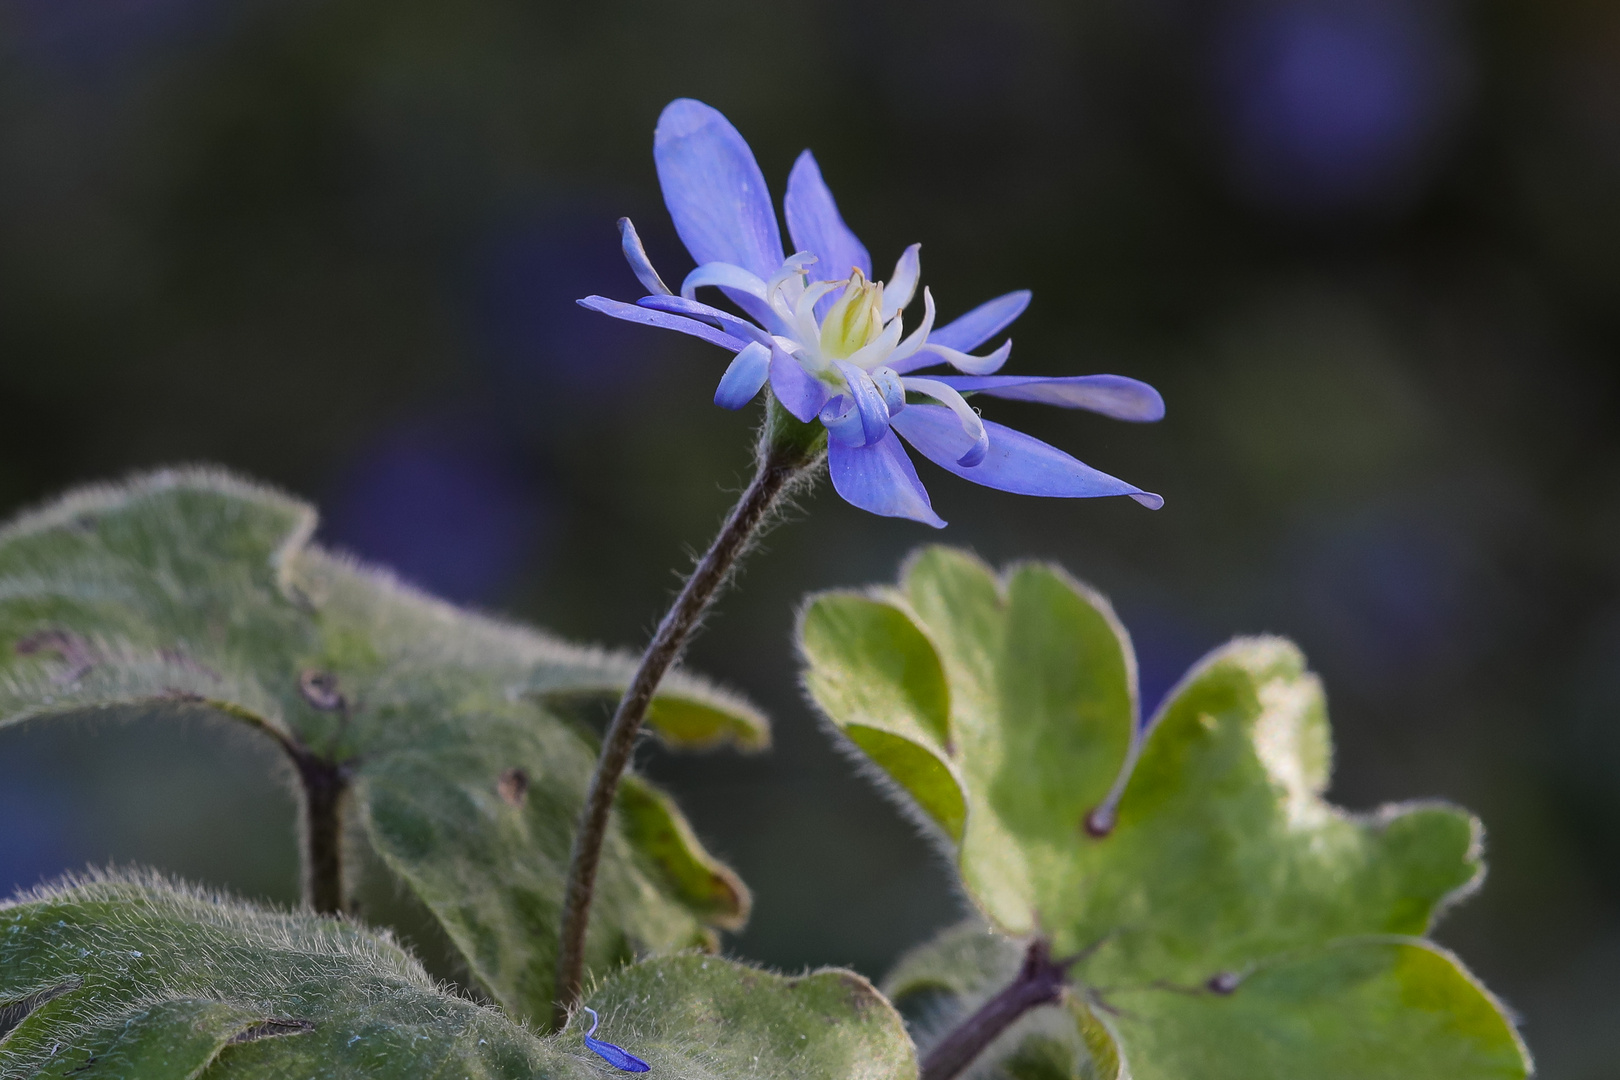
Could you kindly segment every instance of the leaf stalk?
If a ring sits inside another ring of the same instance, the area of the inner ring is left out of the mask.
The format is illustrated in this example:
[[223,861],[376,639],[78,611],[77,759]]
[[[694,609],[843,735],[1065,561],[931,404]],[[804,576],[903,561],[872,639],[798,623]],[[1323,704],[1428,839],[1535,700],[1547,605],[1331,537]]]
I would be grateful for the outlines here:
[[951,1080],[964,1070],[998,1037],[1030,1009],[1061,1000],[1068,980],[1068,968],[1078,957],[1053,959],[1048,941],[1037,937],[1029,946],[1018,976],[931,1048],[921,1065],[920,1080]]
[[296,769],[304,797],[302,801],[303,862],[303,894],[305,906],[319,914],[336,915],[346,911],[347,890],[344,878],[344,810],[349,792],[349,776],[346,768],[303,747],[288,745],[287,749]]

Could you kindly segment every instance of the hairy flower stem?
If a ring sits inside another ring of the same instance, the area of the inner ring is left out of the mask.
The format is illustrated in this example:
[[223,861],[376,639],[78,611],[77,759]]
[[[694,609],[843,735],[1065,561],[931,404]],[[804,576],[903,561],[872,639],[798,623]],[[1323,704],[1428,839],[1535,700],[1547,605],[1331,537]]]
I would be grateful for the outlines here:
[[584,969],[586,938],[597,870],[615,796],[648,709],[660,681],[680,655],[740,559],[768,521],[779,499],[821,461],[825,448],[824,428],[798,423],[773,399],[761,434],[755,474],[661,622],[618,705],[603,742],[572,851],[563,912],[553,1023],[560,1029],[580,996]]
[[1067,970],[1073,959],[1054,960],[1047,941],[1037,938],[1029,947],[1019,972],[1015,979],[933,1046],[921,1065],[920,1080],[951,1080],[971,1064],[985,1048],[1030,1009],[1061,1000],[1067,981]]

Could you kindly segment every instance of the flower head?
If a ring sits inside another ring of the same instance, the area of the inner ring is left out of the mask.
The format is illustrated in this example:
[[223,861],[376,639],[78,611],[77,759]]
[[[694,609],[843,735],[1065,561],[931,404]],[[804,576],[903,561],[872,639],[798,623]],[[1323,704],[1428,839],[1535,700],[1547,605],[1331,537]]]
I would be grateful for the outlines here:
[[[1007,293],[936,329],[934,298],[921,289],[922,313],[908,333],[903,316],[915,306],[920,276],[919,244],[904,250],[887,281],[873,280],[869,252],[844,222],[809,150],[800,156],[789,177],[782,209],[797,252],[786,256],[765,181],[746,142],[719,111],[689,98],[667,105],[655,130],[655,160],[667,207],[696,266],[673,291],[653,268],[629,219],[619,221],[624,255],[648,294],[633,305],[594,295],[578,303],[614,317],[698,336],[735,354],[715,392],[715,404],[736,410],[751,401],[767,383],[783,406],[804,423],[819,421],[828,431],[829,467],[835,488],[846,501],[872,512],[942,526],[897,434],[934,463],[975,483],[1015,493],[1054,497],[1125,495],[1155,509],[1161,498],[1092,468],[1054,447],[980,416],[965,397],[976,394],[1086,409],[1124,420],[1153,421],[1163,417],[1163,400],[1150,385],[1115,375],[1052,377],[998,375],[1012,348],[1010,339],[984,355],[973,352],[1000,333],[1028,307],[1029,291]],[[717,289],[748,318],[697,300],[698,289]],[[923,376],[912,373],[941,364],[955,370]]]

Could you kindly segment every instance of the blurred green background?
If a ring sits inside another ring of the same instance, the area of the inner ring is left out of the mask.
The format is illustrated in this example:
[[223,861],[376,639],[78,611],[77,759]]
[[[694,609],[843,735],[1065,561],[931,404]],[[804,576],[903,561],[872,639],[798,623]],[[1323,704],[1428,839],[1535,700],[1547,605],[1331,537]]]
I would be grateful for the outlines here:
[[[1149,704],[1202,652],[1237,632],[1292,635],[1326,679],[1340,751],[1333,797],[1349,807],[1438,795],[1476,809],[1489,829],[1489,882],[1439,933],[1518,1011],[1548,1080],[1614,1077],[1620,1055],[1620,196],[1620,8],[1607,0],[1371,0],[656,3],[645,0],[0,0],[0,506],[10,512],[74,484],[169,462],[217,461],[320,502],[324,537],[450,597],[588,641],[637,646],[744,477],[754,419],[709,404],[724,356],[699,343],[588,315],[575,296],[640,292],[618,256],[614,218],[631,214],[668,279],[688,268],[660,202],[649,147],[659,108],[681,94],[717,105],[743,130],[777,194],[795,154],[809,145],[882,273],[914,239],[944,319],[1011,288],[1034,288],[1009,371],[1131,374],[1162,389],[1170,415],[1145,428],[1008,402],[987,410],[1167,498],[1156,514],[1127,501],[1045,502],[992,493],[921,466],[947,532],[862,515],[822,488],[768,542],[693,653],[692,664],[748,692],[777,718],[777,748],[765,758],[644,756],[647,769],[676,788],[700,831],[757,889],[757,916],[731,950],[783,968],[845,962],[873,975],[960,910],[936,856],[831,748],[797,691],[789,639],[795,603],[808,590],[888,579],[911,546],[940,538],[992,559],[1055,558],[1112,596],[1137,640]],[[291,806],[264,747],[225,729],[84,724],[0,734],[0,890],[94,862],[143,862],[279,902],[297,895]]]

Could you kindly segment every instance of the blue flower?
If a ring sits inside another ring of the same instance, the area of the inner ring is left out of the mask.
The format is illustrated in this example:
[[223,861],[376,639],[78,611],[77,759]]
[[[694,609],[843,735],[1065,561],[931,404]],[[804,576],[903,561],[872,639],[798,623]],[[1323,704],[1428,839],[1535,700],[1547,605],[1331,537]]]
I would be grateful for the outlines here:
[[[805,150],[789,175],[783,210],[797,253],[785,258],[777,220],[761,171],[744,139],[720,112],[693,99],[678,99],[664,109],[655,132],[655,160],[664,197],[681,239],[698,265],[675,292],[655,272],[629,219],[619,221],[624,254],[648,294],[634,305],[594,295],[577,302],[609,316],[694,335],[735,354],[715,393],[716,405],[742,408],[768,383],[780,403],[803,423],[818,420],[827,428],[829,471],[839,496],[861,509],[943,527],[897,434],[929,460],[972,482],[1015,493],[1051,497],[1126,495],[1155,510],[1163,499],[1086,465],[1044,442],[980,417],[963,395],[976,394],[1086,409],[1127,421],[1156,421],[1165,412],[1161,396],[1147,383],[1115,375],[1047,377],[996,375],[1010,354],[1010,339],[985,355],[973,353],[1022,314],[1032,296],[1027,290],[1007,293],[936,329],[934,298],[922,289],[923,317],[906,334],[902,313],[916,298],[920,269],[917,244],[905,249],[887,282],[873,281],[869,253],[842,219],[812,155]],[[746,319],[695,299],[699,288],[716,288],[750,318]],[[944,363],[955,373],[912,374]]]

